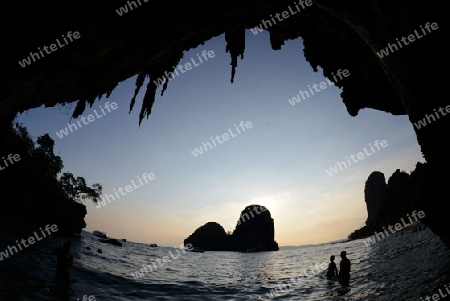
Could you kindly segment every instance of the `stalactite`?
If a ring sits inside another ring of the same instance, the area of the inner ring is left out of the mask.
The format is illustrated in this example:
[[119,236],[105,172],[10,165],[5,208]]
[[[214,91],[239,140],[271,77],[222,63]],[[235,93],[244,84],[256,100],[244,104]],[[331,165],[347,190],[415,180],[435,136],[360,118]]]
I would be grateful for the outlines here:
[[136,98],[142,86],[147,75],[148,74],[144,72],[140,72],[137,77],[136,82],[136,86],[133,98],[131,99],[129,112],[130,114],[134,106]]
[[79,100],[76,105],[76,106],[72,115],[72,118],[76,118],[80,116],[84,111],[86,107],[86,100]]
[[131,101],[130,106],[130,113],[134,106],[135,99],[147,75],[151,79],[147,85],[141,109],[139,116],[139,126],[145,116],[147,120],[151,112],[155,99],[157,89],[164,78],[164,83],[162,84],[161,97],[167,88],[171,77],[169,74],[173,73],[177,65],[183,57],[183,53],[181,52],[174,55],[162,62],[156,65],[152,66],[151,70],[147,73],[142,72],[138,76],[136,83],[136,88],[134,96]]
[[[106,99],[107,97],[108,99],[112,92],[118,84],[118,82],[116,82],[116,83],[105,89],[97,95],[94,99],[94,101],[97,97],[99,101],[105,94]],[[92,107],[93,103],[89,106]]]
[[225,37],[227,45],[226,46],[226,52],[229,52],[231,57],[231,64],[232,68],[231,79],[231,83],[234,83],[235,70],[237,66],[237,59],[240,54],[242,60],[245,49],[245,29],[241,29],[239,30],[226,32]]
[[157,88],[158,87],[152,80],[153,77],[150,77],[150,81],[147,85],[146,92],[143,99],[143,102],[139,116],[139,127],[145,116],[148,120],[148,118],[151,113],[152,107],[155,100],[155,96]]
[[97,97],[97,95],[92,95],[94,96],[90,96],[82,100],[79,100],[72,115],[72,118],[77,118],[85,111],[87,103],[88,105],[89,103],[89,107],[92,107]]

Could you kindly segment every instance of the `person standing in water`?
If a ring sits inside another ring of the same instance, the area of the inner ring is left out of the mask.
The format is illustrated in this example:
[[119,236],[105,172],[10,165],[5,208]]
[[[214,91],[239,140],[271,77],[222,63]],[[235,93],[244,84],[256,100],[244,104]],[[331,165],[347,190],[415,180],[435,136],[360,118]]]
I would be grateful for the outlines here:
[[335,260],[335,256],[333,254],[330,258],[330,261],[327,272],[327,278],[330,279],[338,275],[338,272],[336,264],[334,261]]
[[346,251],[342,251],[340,255],[341,259],[340,263],[339,278],[339,283],[344,286],[349,286],[350,273],[351,265],[350,261],[346,256]]
[[70,283],[70,269],[73,262],[73,256],[70,252],[71,242],[67,240],[64,244],[63,248],[60,247],[52,252],[52,255],[57,255],[57,267],[55,275],[56,281],[56,290],[59,295],[64,296],[68,296]]

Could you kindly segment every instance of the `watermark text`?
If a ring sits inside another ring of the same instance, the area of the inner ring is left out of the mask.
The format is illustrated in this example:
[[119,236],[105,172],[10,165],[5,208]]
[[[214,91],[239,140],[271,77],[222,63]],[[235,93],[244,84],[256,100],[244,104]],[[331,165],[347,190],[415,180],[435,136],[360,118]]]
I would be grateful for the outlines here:
[[337,161],[337,165],[334,166],[326,170],[325,170],[328,175],[331,176],[338,173],[340,168],[340,170],[342,170],[347,168],[353,164],[351,162],[356,163],[371,155],[376,152],[374,148],[374,145],[378,150],[379,151],[380,150],[380,146],[383,148],[387,147],[388,145],[386,140],[376,140],[373,147],[371,143],[369,143],[370,148],[373,152],[368,151],[366,147],[363,148],[364,152],[358,152],[356,156],[352,153],[349,159],[348,156],[345,156],[347,162],[343,161]]
[[[227,132],[222,134],[221,136],[217,135],[216,134],[216,138],[210,137],[212,143],[213,143],[214,147],[217,147],[216,141],[220,144],[221,144],[230,139],[231,134],[231,138],[233,138],[242,133],[239,128],[244,132],[247,130],[245,129],[251,129],[253,126],[251,122],[249,121],[243,122],[245,121],[241,121],[239,125],[239,127],[235,124],[234,124],[237,134],[234,134],[230,127],[228,130],[228,134]],[[195,148],[195,150],[191,151],[191,154],[195,157],[197,157],[204,152],[208,152],[208,146],[210,150],[211,149],[213,148],[210,142],[203,142],[201,146],[199,148]],[[220,140],[222,137],[223,141]]]
[[95,117],[94,114],[89,114],[86,119],[86,117],[82,116],[76,122],[72,123],[67,123],[67,127],[66,127],[58,132],[56,132],[56,135],[61,139],[82,127],[81,120],[84,125],[88,125],[88,124],[93,122],[97,119],[101,118],[106,115],[105,108],[110,114],[111,110],[115,110],[119,107],[118,106],[116,102],[111,102],[113,103],[106,102],[103,109],[102,105],[99,106],[103,115],[99,115],[98,113],[94,108]]
[[[301,101],[314,95],[314,91],[317,93],[325,89],[329,86],[331,86],[335,84],[327,78],[325,83],[325,81],[321,82],[318,84],[313,84],[312,87],[308,84],[308,90],[303,91],[299,89],[299,93],[295,96],[290,99],[288,99],[288,101],[293,107],[296,103],[300,103]],[[336,74],[338,76],[340,80],[344,79],[344,78],[349,76],[350,74],[349,70],[345,69],[341,71],[341,69],[339,69],[336,73],[332,72],[332,76],[336,83],[339,80],[336,78]],[[309,94],[308,92],[309,89]]]
[[[414,122],[414,126],[418,129],[419,129],[426,126],[426,125],[430,123],[435,121],[440,118],[440,117],[435,108],[434,111],[433,109],[435,117],[431,114],[430,115],[426,114],[425,113],[425,118],[416,122]],[[446,116],[448,112],[449,114],[450,112],[450,105],[447,105],[445,108],[446,113],[444,112],[444,108],[440,107],[438,110],[441,114],[442,116]]]
[[262,20],[260,24],[254,28],[251,29],[252,33],[255,35],[263,31],[263,28],[267,30],[269,28],[277,24],[277,19],[279,23],[280,22],[299,12],[312,5],[312,0],[299,0],[298,2],[294,2],[295,10],[292,9],[291,6],[288,6],[288,10],[283,11],[280,15],[280,13],[275,13],[275,17],[271,15],[269,20]]
[[20,161],[21,159],[19,154],[13,154],[15,155],[9,154],[6,160],[3,156],[2,158],[3,162],[3,165],[1,161],[0,164],[0,171],[5,169],[9,166],[13,165],[15,163]]
[[[101,200],[96,205],[97,210],[103,206],[106,206],[106,201],[109,203],[116,200],[116,198],[119,199],[121,195],[122,196],[124,196],[128,193],[132,192],[134,190],[139,188],[144,185],[143,182],[148,183],[153,180],[155,179],[155,177],[154,173],[144,173],[142,177],[142,180],[138,175],[137,178],[138,180],[141,185],[137,185],[134,181],[135,180],[131,180],[131,185],[126,185],[125,188],[119,187],[116,192],[116,189],[113,189],[114,193],[114,195],[105,193]],[[118,192],[120,192],[120,195],[119,194]]]
[[20,242],[16,240],[16,246],[10,246],[8,245],[6,250],[2,252],[0,252],[0,261],[4,260],[3,259],[13,255],[18,252],[18,247],[21,252],[23,246],[24,248],[28,247],[36,242],[41,240],[47,236],[58,231],[58,228],[56,224],[51,225],[51,226],[47,224],[45,227],[45,231],[46,231],[48,235],[46,235],[46,234],[42,228],[42,227],[39,228],[42,235],[42,237],[39,237],[39,235],[35,230],[34,235],[35,236],[29,236],[27,240],[23,239]]
[[29,65],[33,62],[35,62],[45,56],[45,54],[49,54],[69,44],[68,40],[73,43],[74,39],[78,39],[81,37],[79,32],[74,30],[73,34],[70,30],[65,37],[64,33],[63,35],[62,35],[64,43],[62,44],[59,39],[59,38],[56,39],[56,43],[53,43],[49,45],[51,46],[44,45],[41,50],[41,46],[40,48],[39,46],[37,52],[30,52],[29,56],[25,58],[18,62],[21,67],[24,68]]
[[420,33],[416,30],[415,29],[413,34],[410,34],[406,37],[402,36],[399,41],[399,38],[396,38],[396,43],[398,44],[392,43],[394,44],[388,43],[388,44],[386,48],[382,49],[378,52],[376,52],[380,59],[386,57],[394,52],[399,50],[399,47],[403,49],[403,45],[406,46],[415,41],[425,36],[433,30],[437,30],[439,28],[437,23],[435,22],[432,23],[428,22],[425,25],[425,29],[421,24],[420,27],[423,34],[424,35],[420,35]]
[[186,244],[186,246],[185,247],[182,243],[179,248],[176,248],[176,253],[179,255],[175,257],[171,250],[170,252],[169,250],[170,259],[169,256],[163,256],[162,258],[158,258],[150,264],[146,265],[144,264],[142,268],[134,273],[130,274],[134,277],[135,280],[144,276],[144,274],[155,271],[160,267],[166,264],[172,262],[170,261],[176,259],[181,256],[180,251],[180,249],[183,254],[189,251],[193,249],[193,248],[192,244]]
[[[380,232],[375,232],[374,235],[364,240],[364,244],[367,246],[373,245],[374,244],[378,241],[385,238],[385,237],[389,236],[388,230],[388,228],[392,235],[393,234],[397,231],[399,231],[404,227],[406,227],[419,220],[425,217],[425,215],[424,211],[415,212],[417,211],[415,210],[410,214],[412,215],[407,214],[410,223],[406,223],[404,219],[402,217],[401,220],[402,224],[397,222],[394,226],[390,225],[387,228],[383,226],[384,231]],[[410,218],[412,216],[415,220],[414,221]]]
[[[191,59],[192,65],[189,61],[183,65],[178,65],[173,67],[174,72],[171,72],[165,71],[164,76],[161,77],[156,80],[152,82],[157,86],[159,86],[167,81],[171,80],[180,75],[178,72],[184,73],[192,69],[192,67],[196,67],[203,63],[202,56],[206,63],[207,60],[208,62],[208,58],[214,58],[215,54],[213,50],[208,50],[210,51],[203,50],[201,57],[197,52],[197,59],[199,63],[198,64],[193,56]],[[184,67],[185,69],[182,68]]]

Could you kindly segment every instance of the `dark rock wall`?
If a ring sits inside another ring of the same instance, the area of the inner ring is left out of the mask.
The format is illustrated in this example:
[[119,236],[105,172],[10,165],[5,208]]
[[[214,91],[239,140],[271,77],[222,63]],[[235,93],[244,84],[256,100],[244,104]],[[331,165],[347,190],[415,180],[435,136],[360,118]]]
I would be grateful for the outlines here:
[[368,217],[365,225],[374,224],[375,220],[377,214],[386,188],[386,183],[385,179],[384,174],[378,171],[375,171],[370,174],[365,184],[364,194],[368,213]]
[[[413,216],[412,213],[423,211],[423,215],[419,218],[422,223],[429,225],[433,223],[435,219],[433,217],[429,218],[431,212],[433,211],[428,204],[429,195],[426,189],[428,186],[428,180],[431,174],[429,163],[424,163],[418,162],[415,169],[409,174],[398,169],[389,177],[387,184],[384,181],[384,175],[379,172],[372,173],[366,183],[366,197],[368,188],[370,187],[369,195],[377,199],[381,196],[377,211],[371,216],[369,212],[370,221],[363,227],[353,232],[349,235],[349,239],[358,239],[367,237],[372,235],[376,232],[381,232],[398,223],[404,220],[408,223],[410,223],[408,216]],[[441,232],[441,236],[445,242],[445,235]]]
[[[183,51],[195,47],[215,36],[225,33],[226,51],[230,53],[232,69],[231,82],[239,58],[243,58],[245,47],[245,30],[254,27],[270,15],[285,10],[294,4],[290,1],[264,1],[223,2],[215,1],[206,4],[202,1],[180,2],[166,4],[160,3],[155,7],[149,2],[121,17],[114,11],[127,2],[112,1],[102,5],[88,4],[89,10],[83,5],[69,6],[47,2],[43,4],[32,3],[25,7],[21,5],[9,11],[12,17],[16,16],[30,26],[5,32],[5,39],[12,47],[5,48],[6,54],[2,56],[5,66],[0,87],[0,114],[5,116],[44,104],[51,106],[60,103],[80,100],[75,115],[80,114],[85,106],[92,104],[97,97],[110,93],[119,82],[137,74],[154,80],[173,68],[182,57]],[[352,1],[338,7],[328,7],[319,1],[269,28],[272,49],[280,49],[286,40],[303,37],[305,46],[304,55],[315,69],[319,66],[324,69],[324,74],[332,80],[331,73],[341,68],[347,68],[353,76],[335,83],[344,88],[343,99],[351,115],[356,115],[359,109],[369,107],[397,114],[406,114],[404,105],[374,51],[380,48],[374,47],[354,29],[361,26],[352,19],[366,16],[373,8],[354,5]],[[70,30],[80,32],[81,38],[23,68],[17,62],[45,44],[49,44]],[[154,99],[155,86],[152,82],[147,88],[148,94],[141,110],[141,118],[149,115]],[[349,8],[345,19],[339,16]],[[387,37],[380,47],[390,41]],[[392,12],[400,14],[406,9],[402,7],[402,11]]]
[[41,225],[50,224],[56,224],[58,227],[58,233],[75,234],[79,234],[86,226],[84,219],[87,213],[86,206],[82,204],[67,200],[63,196],[53,194],[49,191],[43,191],[39,192],[35,190],[31,192],[24,186],[21,193],[12,192],[10,197],[8,193],[3,194],[2,207],[2,214],[17,216],[18,219],[25,219]]

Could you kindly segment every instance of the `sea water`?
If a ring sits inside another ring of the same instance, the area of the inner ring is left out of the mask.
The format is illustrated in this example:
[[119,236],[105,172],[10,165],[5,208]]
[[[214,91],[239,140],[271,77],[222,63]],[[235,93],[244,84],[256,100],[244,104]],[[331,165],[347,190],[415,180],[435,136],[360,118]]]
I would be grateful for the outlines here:
[[[79,238],[70,238],[72,244],[71,251],[74,255],[71,276],[70,300],[86,300],[90,296],[96,300],[380,300],[419,300],[423,297],[437,292],[446,282],[450,268],[450,250],[428,229],[413,233],[411,229],[405,229],[403,235],[392,235],[369,246],[360,240],[283,249],[277,252],[240,253],[236,252],[211,252],[197,253],[180,251],[179,246],[169,247],[151,247],[145,243],[123,242],[123,247],[100,243],[97,238],[84,230]],[[0,261],[0,300],[60,300],[54,296],[56,259],[50,252],[68,238],[48,238]],[[351,262],[350,291],[343,295],[339,293],[340,286],[338,281],[325,279],[326,270],[318,271],[317,266],[328,266],[330,254],[335,256],[339,268],[339,255],[344,249]],[[8,243],[20,238],[17,228],[2,220],[0,227],[0,251],[4,250]],[[134,273],[145,266],[151,265],[137,277]],[[279,287],[277,294],[269,294]],[[96,252],[100,248],[102,253]]]

